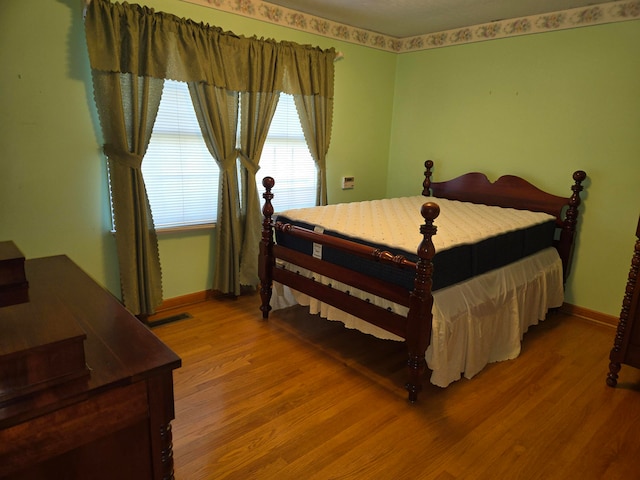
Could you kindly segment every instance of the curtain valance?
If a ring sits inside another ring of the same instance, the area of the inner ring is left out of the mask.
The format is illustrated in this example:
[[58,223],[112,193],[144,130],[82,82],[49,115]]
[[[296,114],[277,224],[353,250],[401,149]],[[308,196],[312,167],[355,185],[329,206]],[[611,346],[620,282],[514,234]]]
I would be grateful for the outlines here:
[[[333,48],[325,50],[307,45],[239,36],[221,29],[135,4],[113,3],[108,0],[92,0],[86,9],[85,28],[92,33],[87,36],[88,49],[92,68],[99,71],[129,73],[134,75],[203,83],[230,90],[242,92],[271,92],[276,91],[305,96],[317,95],[333,100],[333,63],[336,53]],[[276,79],[275,83],[262,81],[266,78]]]

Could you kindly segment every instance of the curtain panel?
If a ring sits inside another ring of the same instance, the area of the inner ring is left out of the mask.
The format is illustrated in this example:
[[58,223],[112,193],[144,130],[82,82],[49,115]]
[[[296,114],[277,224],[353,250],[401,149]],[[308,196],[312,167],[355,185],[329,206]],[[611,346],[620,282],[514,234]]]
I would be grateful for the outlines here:
[[[248,243],[259,236],[260,221],[254,225],[257,191],[240,187],[235,164],[239,157],[246,178],[258,171],[256,156],[261,152],[260,133],[250,133],[256,143],[249,148],[245,143],[238,152],[230,143],[236,136],[237,111],[227,105],[229,97],[237,99],[241,93],[253,93],[259,97],[282,92],[305,98],[316,107],[301,120],[308,142],[313,138],[312,154],[320,169],[319,199],[326,198],[326,181],[324,177],[324,159],[329,142],[334,89],[334,68],[335,50],[253,37],[245,37],[211,26],[135,4],[113,3],[108,0],[92,0],[85,10],[85,30],[91,67],[94,76],[127,74],[139,79],[169,79],[188,82],[205,141],[221,170],[221,180],[217,230],[218,247],[214,261],[214,289],[227,293],[239,294],[241,282],[251,282],[254,276],[253,249]],[[157,241],[138,163],[127,166],[132,171],[111,179],[113,193],[128,189],[119,184],[127,175],[137,178],[138,197],[118,200],[120,210],[131,209],[130,216],[140,219],[133,231],[149,231],[148,240],[141,242],[136,234],[117,244],[124,304],[135,314],[151,315],[162,299],[157,297],[161,289],[153,285],[154,295],[149,296],[149,287],[128,277],[154,277],[153,283],[161,284],[160,264],[157,258]],[[94,81],[95,101],[105,107],[99,110],[104,131],[108,105],[124,102],[118,89],[97,87]],[[129,152],[119,150],[118,157],[136,154],[142,162],[146,146],[134,148],[127,138],[127,129],[117,129],[121,138],[104,137],[106,143],[118,145]],[[153,125],[158,106],[151,104],[145,121]],[[125,113],[124,123],[130,125],[134,120]],[[111,166],[113,150],[106,151]],[[142,276],[142,267],[151,273]],[[263,121],[271,122],[267,114]],[[234,129],[233,135],[226,127]]]
[[255,180],[259,167],[259,161],[278,102],[279,94],[275,92],[263,93],[257,93],[243,92],[241,96],[241,132],[239,157],[241,164],[242,179],[240,179],[245,196],[241,219],[243,223],[244,236],[240,254],[240,261],[239,284],[244,285],[257,285],[259,281],[258,274],[258,262],[259,244],[262,233],[262,216],[258,189]]
[[240,218],[240,194],[238,186],[236,141],[238,110],[238,92],[199,83],[189,82],[189,89],[206,145],[219,166],[220,176],[218,207],[218,216],[216,232],[217,247],[214,257],[213,289],[226,293],[240,294],[238,278],[240,267],[240,251],[243,234]]
[[141,170],[142,160],[148,146],[154,121],[159,107],[164,80],[148,77],[140,77],[127,73],[110,73],[93,71],[94,92],[109,92],[109,95],[96,95],[96,103],[105,143],[103,150],[108,159],[108,168],[112,194],[112,202],[123,302],[132,313],[144,316],[152,313],[162,300],[161,270],[156,233]]

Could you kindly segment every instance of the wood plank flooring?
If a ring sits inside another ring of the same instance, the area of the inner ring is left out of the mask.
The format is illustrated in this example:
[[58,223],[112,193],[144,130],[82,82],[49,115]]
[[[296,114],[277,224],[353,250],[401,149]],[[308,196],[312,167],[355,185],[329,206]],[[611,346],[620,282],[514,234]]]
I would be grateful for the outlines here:
[[157,327],[152,330],[182,358],[183,366],[174,373],[176,416],[173,427],[176,480],[225,479],[350,479],[493,479],[640,479],[640,370],[623,365],[617,389],[605,386],[609,354],[615,332],[612,327],[557,313],[526,333],[520,358],[491,365],[471,380],[462,379],[444,390],[427,383],[416,405],[407,404],[405,389],[405,349],[403,343],[379,340],[310,315],[299,307],[271,313],[269,321],[262,321],[257,294],[236,299],[216,299],[185,308],[194,317]]

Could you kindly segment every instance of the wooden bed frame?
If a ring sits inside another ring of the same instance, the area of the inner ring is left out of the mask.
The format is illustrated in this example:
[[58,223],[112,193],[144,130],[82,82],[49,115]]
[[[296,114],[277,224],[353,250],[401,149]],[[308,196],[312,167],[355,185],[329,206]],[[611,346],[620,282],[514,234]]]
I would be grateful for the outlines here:
[[[399,255],[291,225],[273,221],[272,189],[276,183],[272,177],[265,177],[262,182],[264,187],[263,226],[259,257],[261,308],[263,318],[267,319],[271,309],[272,283],[276,281],[362,319],[405,339],[407,345],[409,378],[405,386],[409,401],[413,403],[422,389],[422,381],[426,368],[425,354],[431,338],[433,297],[432,292],[433,259],[435,250],[432,238],[437,232],[433,221],[439,216],[439,206],[428,200],[420,209],[425,222],[420,228],[423,238],[417,249],[419,260],[415,263]],[[572,195],[566,198],[546,193],[519,177],[506,175],[491,183],[483,173],[469,173],[445,182],[431,182],[433,161],[426,160],[422,195],[548,213],[556,217],[556,235],[555,246],[562,260],[564,280],[568,277],[573,251],[582,186],[587,174],[580,170],[573,174]],[[411,292],[403,288],[275,244],[274,237],[275,230],[378,262],[415,270],[414,288]],[[314,280],[276,266],[276,258],[291,263],[409,308],[409,314],[405,317],[382,308]]]

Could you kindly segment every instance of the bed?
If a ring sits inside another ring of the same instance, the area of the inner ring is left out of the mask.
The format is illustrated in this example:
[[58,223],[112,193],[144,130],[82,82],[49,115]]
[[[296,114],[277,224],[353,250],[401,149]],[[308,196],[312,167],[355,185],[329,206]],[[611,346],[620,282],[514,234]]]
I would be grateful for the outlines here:
[[[288,211],[274,215],[274,178],[264,177],[263,225],[259,257],[260,296],[262,316],[267,319],[270,311],[298,303],[309,306],[311,312],[381,338],[405,341],[408,352],[408,379],[405,386],[410,402],[416,402],[427,368],[432,372],[431,383],[444,387],[464,375],[470,379],[488,363],[517,357],[523,334],[529,327],[543,319],[549,309],[562,306],[564,284],[569,274],[573,254],[584,171],[574,171],[570,196],[564,197],[545,192],[519,177],[506,174],[493,183],[482,173],[469,173],[448,181],[432,182],[434,162],[426,160],[422,195]],[[468,232],[477,230],[480,235],[471,237]]]

